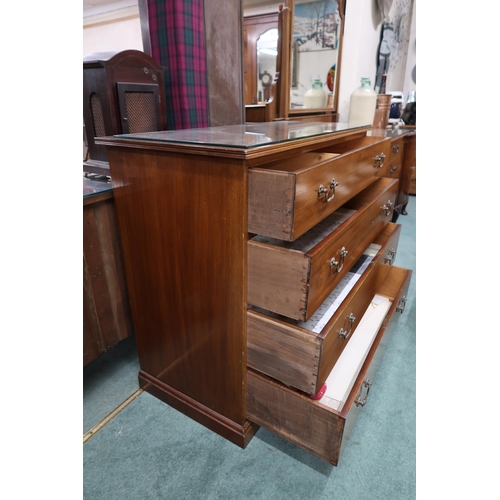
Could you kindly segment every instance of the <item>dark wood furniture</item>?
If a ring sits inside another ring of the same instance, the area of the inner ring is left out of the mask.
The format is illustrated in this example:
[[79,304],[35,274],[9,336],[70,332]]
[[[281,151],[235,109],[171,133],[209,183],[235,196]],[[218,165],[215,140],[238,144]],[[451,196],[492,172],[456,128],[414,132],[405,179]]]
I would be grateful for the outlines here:
[[[368,127],[354,128],[346,124],[281,122],[141,134],[98,139],[108,150],[140,364],[139,382],[145,390],[243,448],[261,425],[336,466],[357,413],[366,402],[373,375],[404,304],[411,272],[393,266],[401,226],[390,222],[400,181],[386,176],[385,163],[391,144],[391,138],[367,136]],[[339,406],[312,398],[348,354],[355,359],[346,365],[352,379]],[[357,281],[319,331],[300,321],[321,310],[343,282],[357,277]],[[362,318],[375,309],[374,296],[383,296],[387,308],[370,332],[371,342],[364,351],[356,345],[362,333]],[[364,271],[356,271],[361,253],[367,259]]]
[[117,222],[111,182],[94,181],[83,178],[83,365],[85,366],[94,360],[101,354],[122,340],[133,334],[133,329]]
[[163,80],[163,69],[149,56],[139,50],[127,50],[119,52],[104,52],[91,54],[83,58],[83,112],[89,159],[83,162],[83,171],[110,175],[106,148],[95,143],[95,137],[126,133],[166,130],[166,116]]

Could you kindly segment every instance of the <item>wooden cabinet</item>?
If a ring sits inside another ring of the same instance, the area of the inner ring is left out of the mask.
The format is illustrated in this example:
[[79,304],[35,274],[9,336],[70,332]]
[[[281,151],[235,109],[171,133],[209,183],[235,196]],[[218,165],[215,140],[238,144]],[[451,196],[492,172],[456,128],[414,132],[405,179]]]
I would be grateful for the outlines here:
[[133,329],[119,235],[111,184],[84,178],[83,183],[83,366],[87,365],[104,352],[122,340],[133,334]]
[[[391,222],[399,190],[399,179],[392,179],[385,168],[392,138],[367,136],[368,127],[353,128],[346,124],[280,122],[139,134],[99,139],[107,145],[140,362],[139,382],[147,391],[243,448],[261,425],[336,466],[349,434],[347,430],[366,401],[376,369],[398,316],[402,313],[412,272],[393,266],[401,227]],[[326,383],[327,391],[320,399],[318,393]]]

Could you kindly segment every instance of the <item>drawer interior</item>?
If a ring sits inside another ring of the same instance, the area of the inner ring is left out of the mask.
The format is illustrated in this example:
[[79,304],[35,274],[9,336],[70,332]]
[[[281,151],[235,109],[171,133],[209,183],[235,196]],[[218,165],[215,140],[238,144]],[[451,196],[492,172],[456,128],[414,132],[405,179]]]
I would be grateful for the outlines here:
[[353,152],[359,149],[379,143],[390,142],[390,139],[380,137],[372,136],[367,136],[359,138],[353,139],[324,148],[321,150],[323,153],[338,154],[343,154]]

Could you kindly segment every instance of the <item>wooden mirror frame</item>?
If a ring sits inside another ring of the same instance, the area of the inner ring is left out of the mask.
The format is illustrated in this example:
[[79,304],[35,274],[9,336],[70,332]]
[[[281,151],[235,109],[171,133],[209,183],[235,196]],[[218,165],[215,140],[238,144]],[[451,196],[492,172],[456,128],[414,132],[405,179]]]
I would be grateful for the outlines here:
[[280,4],[278,15],[278,29],[279,35],[276,74],[271,90],[271,97],[267,103],[263,104],[245,106],[245,118],[247,122],[257,121],[290,120],[337,122],[338,118],[338,101],[339,97],[338,86],[340,76],[345,18],[346,0],[337,0],[339,12],[342,21],[339,36],[339,46],[332,107],[313,109],[290,109],[290,96],[292,77],[292,49],[294,6],[294,0],[285,0],[284,4]]

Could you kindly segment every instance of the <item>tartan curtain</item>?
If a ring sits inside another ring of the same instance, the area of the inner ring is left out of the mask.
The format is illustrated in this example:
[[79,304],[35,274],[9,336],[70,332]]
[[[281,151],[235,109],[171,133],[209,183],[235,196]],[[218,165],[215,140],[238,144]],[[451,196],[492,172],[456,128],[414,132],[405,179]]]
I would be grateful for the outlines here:
[[207,75],[206,60],[203,0],[147,0],[151,49],[151,56],[165,68],[164,76],[167,123],[167,129],[182,129],[208,126],[209,121],[208,116]]

